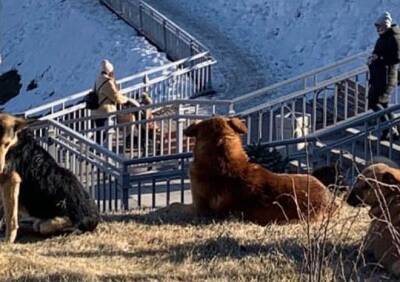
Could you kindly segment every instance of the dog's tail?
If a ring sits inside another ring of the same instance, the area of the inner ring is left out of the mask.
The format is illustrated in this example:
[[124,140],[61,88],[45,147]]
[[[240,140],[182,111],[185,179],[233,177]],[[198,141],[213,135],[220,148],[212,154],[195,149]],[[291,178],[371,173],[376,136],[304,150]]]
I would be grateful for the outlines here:
[[83,232],[89,232],[94,230],[97,226],[100,220],[101,219],[97,216],[92,217],[86,216],[88,217],[85,217],[76,225],[79,230]]

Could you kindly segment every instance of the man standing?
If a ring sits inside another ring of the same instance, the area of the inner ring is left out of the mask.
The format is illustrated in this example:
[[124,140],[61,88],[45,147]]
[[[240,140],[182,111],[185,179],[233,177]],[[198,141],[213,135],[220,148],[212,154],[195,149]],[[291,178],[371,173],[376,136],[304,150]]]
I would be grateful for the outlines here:
[[[390,96],[396,87],[398,79],[398,71],[400,60],[400,30],[398,26],[392,23],[392,19],[389,12],[386,12],[378,18],[375,24],[379,37],[375,45],[374,51],[370,57],[368,62],[370,73],[368,101],[368,105],[371,110],[378,111],[387,108],[390,101]],[[390,138],[388,128],[383,133],[382,139],[388,140]],[[393,133],[395,138],[400,137],[397,128],[393,128]],[[390,120],[394,116],[386,115],[385,114],[384,121]]]

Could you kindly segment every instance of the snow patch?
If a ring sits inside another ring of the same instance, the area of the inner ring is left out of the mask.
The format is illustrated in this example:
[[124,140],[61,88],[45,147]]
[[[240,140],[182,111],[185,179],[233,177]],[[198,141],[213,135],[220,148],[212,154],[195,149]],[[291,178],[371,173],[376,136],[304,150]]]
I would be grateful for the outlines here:
[[[2,0],[2,9],[0,9],[0,30],[2,62],[0,66],[0,74],[11,69],[17,69],[21,77],[22,88],[18,96],[6,103],[5,110],[12,112],[18,112],[57,99],[67,96],[91,87],[98,72],[100,61],[105,58],[109,59],[115,66],[116,74],[118,78],[142,71],[148,68],[162,65],[167,62],[165,54],[161,53],[145,39],[137,34],[135,30],[119,19],[97,1],[89,0],[25,0],[21,1],[9,0]],[[35,89],[29,86],[33,80],[37,84]]]

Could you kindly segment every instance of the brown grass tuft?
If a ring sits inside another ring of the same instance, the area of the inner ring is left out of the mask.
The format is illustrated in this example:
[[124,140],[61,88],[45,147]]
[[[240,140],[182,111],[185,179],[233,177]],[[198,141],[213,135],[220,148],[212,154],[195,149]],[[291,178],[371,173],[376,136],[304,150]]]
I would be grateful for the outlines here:
[[15,245],[0,244],[0,280],[28,281],[58,281],[139,280],[166,281],[170,280],[191,281],[247,281],[251,280],[276,281],[310,280],[315,280],[306,259],[310,247],[322,256],[321,270],[323,274],[322,280],[362,280],[368,278],[383,279],[388,276],[384,271],[369,262],[359,250],[370,221],[365,209],[352,209],[345,205],[330,224],[322,247],[319,237],[321,224],[312,224],[311,229],[313,246],[309,247],[305,224],[279,225],[261,226],[236,220],[214,221],[202,218],[197,219],[163,211],[137,211],[126,214],[108,215],[95,232],[77,236],[60,236],[44,240],[25,236],[21,236]]

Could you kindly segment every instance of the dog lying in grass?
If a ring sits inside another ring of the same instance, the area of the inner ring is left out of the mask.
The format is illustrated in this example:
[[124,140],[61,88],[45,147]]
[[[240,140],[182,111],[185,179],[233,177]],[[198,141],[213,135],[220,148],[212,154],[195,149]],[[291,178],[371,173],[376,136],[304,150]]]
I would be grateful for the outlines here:
[[374,255],[375,259],[389,271],[400,277],[400,180],[400,170],[381,163],[371,165],[362,171],[348,196],[347,201],[350,205],[355,206],[368,205],[370,208],[369,214],[372,219],[367,235],[365,243],[366,250]]
[[216,117],[191,125],[183,131],[185,135],[196,139],[194,150],[194,159],[190,167],[191,188],[193,203],[192,208],[196,214],[206,215],[224,216],[231,213],[238,214],[247,220],[263,225],[271,223],[285,223],[295,220],[314,220],[319,219],[336,209],[332,196],[325,186],[313,176],[298,174],[278,174],[270,171],[257,164],[249,162],[248,157],[243,148],[240,135],[247,132],[246,126],[237,118]]
[[26,120],[3,113],[0,116],[0,185],[6,230],[6,242],[15,242],[18,226],[18,213],[24,212],[35,219],[34,230],[45,235],[68,231],[86,232],[94,230],[99,222],[99,214],[95,204],[76,177],[69,171],[59,166],[53,158],[35,141],[31,132],[26,129]]

